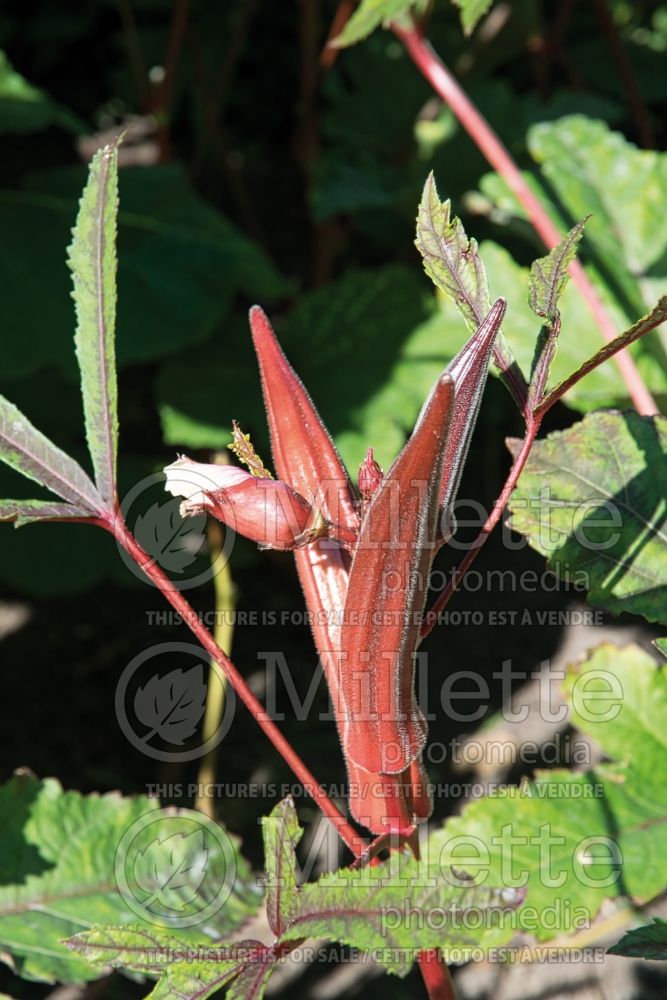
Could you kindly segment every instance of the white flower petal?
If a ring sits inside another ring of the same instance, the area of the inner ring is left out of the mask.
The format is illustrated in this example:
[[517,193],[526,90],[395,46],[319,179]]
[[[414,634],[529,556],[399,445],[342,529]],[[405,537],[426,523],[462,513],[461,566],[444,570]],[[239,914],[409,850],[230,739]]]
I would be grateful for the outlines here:
[[239,485],[251,477],[249,473],[237,467],[229,465],[219,465],[195,462],[181,455],[176,461],[163,469],[166,476],[165,490],[174,496],[186,498],[193,505],[204,506],[206,502],[205,494]]

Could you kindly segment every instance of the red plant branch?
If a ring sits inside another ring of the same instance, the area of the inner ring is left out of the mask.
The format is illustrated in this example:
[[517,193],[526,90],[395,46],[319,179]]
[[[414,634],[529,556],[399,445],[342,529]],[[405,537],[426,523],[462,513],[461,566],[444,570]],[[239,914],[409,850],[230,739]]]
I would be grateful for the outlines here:
[[418,957],[419,969],[430,1000],[457,1000],[455,988],[448,968],[439,950],[428,950],[420,953]]
[[[506,182],[526,211],[532,224],[549,250],[557,245],[563,238],[542,205],[529,187],[504,144],[463,90],[416,26],[407,29],[393,23],[392,28],[417,67],[436,92],[449,107],[491,165]],[[573,260],[568,270],[586,302],[604,339],[609,342],[617,335],[614,325],[598,295],[580,263]],[[659,411],[631,356],[625,350],[616,355],[615,360],[635,407],[640,414],[650,415]]]
[[125,524],[121,516],[117,515],[113,520],[99,522],[112,534],[160,591],[164,597],[181,616],[202,646],[219,665],[239,698],[251,713],[260,727],[327,818],[332,822],[341,838],[356,857],[367,850],[367,843],[345,819],[338,809],[325,793],[313,775],[272,720],[267,715],[264,707],[252,692],[243,677],[229,658],[217,644],[209,631],[201,622],[191,606],[153,559],[143,550]]
[[634,71],[632,63],[624,47],[618,28],[608,4],[607,0],[593,0],[593,5],[601,28],[606,38],[610,53],[616,65],[621,83],[625,92],[629,111],[636,126],[641,145],[648,149],[655,149],[656,145],[649,112],[643,100]]

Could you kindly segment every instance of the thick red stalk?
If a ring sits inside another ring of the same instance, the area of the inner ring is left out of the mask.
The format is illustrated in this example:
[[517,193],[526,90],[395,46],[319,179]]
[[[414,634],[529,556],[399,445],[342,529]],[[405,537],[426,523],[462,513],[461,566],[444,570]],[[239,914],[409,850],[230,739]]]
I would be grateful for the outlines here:
[[430,1000],[457,1000],[456,993],[449,970],[441,953],[437,950],[422,951],[418,956],[419,969]]
[[[548,249],[554,248],[563,238],[546,211],[528,185],[504,144],[463,90],[416,26],[408,30],[394,23],[391,28],[403,44],[417,67],[436,92],[450,108],[492,167],[503,178],[524,208],[532,224]],[[604,339],[609,342],[616,336],[615,327],[596,291],[580,263],[573,260],[568,270],[586,302]],[[635,407],[639,413],[649,415],[659,411],[630,354],[625,350],[616,355],[615,360]]]
[[422,752],[427,738],[426,724],[417,704],[414,691],[414,654],[427,590],[425,581],[435,553],[438,532],[443,462],[454,405],[454,382],[450,376],[442,375],[414,429],[413,434],[372,497],[362,523],[350,573],[341,634],[341,683],[345,712],[341,735],[347,758],[370,771],[391,774],[403,773]]
[[275,724],[267,715],[264,707],[251,691],[243,677],[226,654],[219,647],[211,634],[200,621],[194,610],[157,564],[154,559],[143,550],[125,524],[119,514],[115,519],[101,522],[161,592],[163,596],[181,616],[202,646],[219,665],[239,698],[251,713],[262,730],[327,818],[332,822],[343,841],[356,856],[366,850],[368,844],[347,822],[335,805],[322,790],[316,779]]

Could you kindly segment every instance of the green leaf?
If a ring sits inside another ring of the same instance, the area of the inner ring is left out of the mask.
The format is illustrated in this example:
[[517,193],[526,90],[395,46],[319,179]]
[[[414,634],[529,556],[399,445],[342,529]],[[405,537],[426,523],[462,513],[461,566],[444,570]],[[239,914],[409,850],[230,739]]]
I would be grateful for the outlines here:
[[490,8],[495,0],[452,0],[460,9],[460,14],[462,26],[466,35],[470,35],[478,22],[481,18]]
[[64,520],[74,518],[91,517],[91,511],[68,504],[51,502],[40,500],[0,500],[0,521],[12,521],[17,528],[27,524],[41,521]]
[[616,614],[626,611],[667,625],[667,418],[638,416],[635,412],[596,412],[565,431],[555,433],[536,443],[509,503],[512,529],[526,535],[531,546],[548,558],[549,566],[560,576],[566,575],[587,587],[589,601]]
[[618,283],[619,294],[627,296],[629,306],[640,316],[660,294],[665,293],[667,236],[660,217],[667,195],[667,154],[639,149],[605,124],[574,114],[558,121],[534,126],[529,135],[529,147],[543,174],[568,212],[576,218],[591,214],[585,237],[593,246],[602,268],[611,270],[611,278]]
[[263,817],[262,822],[265,862],[266,909],[269,925],[276,936],[280,935],[283,929],[295,915],[297,900],[295,891],[297,886],[296,873],[297,865],[295,849],[301,838],[302,832],[292,799],[285,799],[276,806],[268,817]]
[[583,773],[557,769],[538,772],[535,781],[499,788],[493,795],[473,803],[429,839],[429,855],[437,854],[443,863],[463,865],[478,881],[501,880],[507,885],[526,886],[526,904],[517,913],[518,927],[542,940],[590,925],[604,899],[628,895],[637,903],[644,903],[663,891],[667,878],[667,843],[664,835],[667,813],[667,673],[657,669],[651,658],[635,644],[621,649],[604,644],[583,663],[567,669],[566,692],[573,706],[572,721],[598,742],[607,755],[622,757],[620,762],[597,766]]
[[618,943],[607,949],[607,954],[611,954],[653,960],[667,960],[667,920],[655,916],[652,923],[634,929],[626,933]]
[[569,277],[567,269],[576,256],[578,246],[589,216],[573,227],[564,239],[544,257],[534,261],[530,268],[529,289],[529,304],[537,316],[553,323],[558,315],[558,303]]
[[528,396],[528,405],[531,412],[539,404],[543,396],[555,354],[560,330],[560,312],[558,308],[558,302],[568,280],[567,268],[574,258],[587,220],[586,219],[576,225],[559,245],[552,249],[547,256],[533,262],[530,269],[529,288],[529,303],[532,310],[546,321],[538,336],[533,359]]
[[[454,876],[437,855],[431,862],[419,862],[404,854],[394,854],[390,860],[374,867],[338,871],[321,877],[317,883],[309,883],[298,889],[295,913],[280,940],[298,940],[304,937],[322,937],[372,952],[375,959],[390,972],[400,976],[407,974],[419,951],[435,947],[450,948],[483,943],[485,928],[502,929],[504,915],[509,917],[523,901],[523,893],[510,889],[470,885],[465,877]],[[471,916],[485,913],[488,919],[473,924]],[[420,921],[410,920],[409,913],[421,915]]]
[[667,656],[667,638],[660,638],[653,640],[656,647],[666,658]]
[[[67,950],[62,940],[94,924],[138,924],[150,933],[163,922],[142,892],[140,881],[121,892],[118,888],[123,859],[144,881],[150,871],[156,888],[163,884],[162,875],[173,871],[173,831],[193,822],[189,811],[159,809],[157,801],[143,797],[129,799],[114,793],[103,796],[64,792],[56,780],[41,781],[24,774],[14,778],[0,789],[0,826],[3,830],[0,869],[0,943],[3,952],[11,955],[23,977],[48,981],[81,982],[100,974],[80,957]],[[259,901],[247,866],[229,835],[223,832],[218,835],[226,850],[208,848],[206,894],[230,873],[230,863],[235,866],[236,880],[224,905],[201,926],[186,926],[179,932],[186,942],[207,941],[206,935],[219,936],[235,928],[253,914]],[[197,890],[198,871],[192,879],[181,865],[179,885],[174,878],[169,884],[182,903],[192,899]],[[147,845],[156,841],[148,868],[144,856]],[[183,909],[170,911],[177,919]]]
[[77,322],[75,337],[76,353],[80,369],[87,440],[94,467],[97,486],[103,498],[112,502],[116,496],[116,471],[118,431],[115,350],[116,292],[116,225],[118,209],[118,144],[111,144],[97,151],[90,164],[88,180],[83,193],[71,244],[68,250],[68,263],[72,273]]
[[40,131],[54,125],[60,126],[72,132],[83,133],[86,125],[70,111],[56,103],[44,92],[31,84],[13,68],[5,53],[0,50],[0,133],[30,133]]
[[177,996],[183,998],[196,997],[201,1000],[225,985],[243,969],[244,948],[241,942],[236,946],[237,954],[233,957],[222,957],[230,949],[201,946],[196,948],[176,936],[157,929],[147,930],[137,926],[95,928],[72,937],[66,943],[69,948],[92,964],[107,969],[125,969],[160,977],[155,989],[149,994],[151,1000],[166,1000]]
[[[485,267],[478,250],[477,241],[468,238],[459,219],[452,216],[450,200],[441,203],[432,172],[426,180],[417,216],[417,232],[415,244],[421,255],[425,271],[434,283],[457,307],[471,333],[475,331],[489,311],[491,301]],[[518,369],[510,348],[502,332],[497,336],[494,348],[494,360],[502,372],[507,373],[513,368],[520,390],[525,389],[525,379]],[[524,405],[520,393],[513,393],[520,408]]]
[[0,396],[0,459],[28,478],[50,489],[64,499],[91,512],[103,511],[105,505],[95,486],[81,467],[35,428],[19,410],[4,397]]
[[432,172],[426,180],[418,212],[415,244],[422,257],[424,269],[435,285],[441,289],[456,305],[470,331],[475,330],[490,308],[490,298],[484,263],[480,257],[476,240],[468,238],[459,219],[451,214],[451,201],[441,202]]
[[[118,261],[117,363],[119,367],[161,359],[202,343],[223,325],[238,294],[269,303],[285,293],[289,287],[263,253],[241,231],[195,192],[182,168],[176,166],[124,168],[119,174]],[[78,380],[70,348],[72,332],[70,278],[61,264],[86,174],[78,167],[32,174],[24,191],[0,191],[0,221],[5,239],[0,254],[0,304],[6,329],[14,332],[3,343],[3,374],[6,379],[54,365]]]
[[407,13],[412,8],[422,9],[426,6],[424,0],[362,0],[341,33],[337,37],[332,44],[338,47],[343,47],[351,45],[365,38],[383,23],[396,19]]
[[[486,938],[478,920],[480,913],[487,915],[494,941],[507,934],[503,921],[523,902],[523,892],[492,887],[476,887],[444,870],[437,857],[432,865],[416,861],[408,854],[394,854],[388,863],[352,870],[344,869],[297,888],[295,848],[302,834],[291,799],[279,804],[263,822],[265,853],[268,921],[278,938],[271,946],[249,940],[192,948],[179,937],[143,927],[100,927],[80,933],[67,942],[69,947],[99,966],[159,974],[161,978],[151,998],[157,1000],[178,996],[183,1000],[199,1000],[236,977],[228,996],[247,999],[261,997],[277,958],[287,943],[299,944],[305,937],[316,936],[373,952],[373,957],[391,972],[405,976],[420,949],[474,942]],[[417,912],[423,916],[416,929],[410,915]],[[478,919],[469,930],[472,916]]]
[[[571,707],[570,719],[572,724],[595,739],[609,756],[637,767],[642,775],[653,775],[649,788],[655,785],[661,772],[667,765],[667,731],[664,724],[667,719],[667,672],[657,669],[651,656],[634,644],[619,649],[608,642],[599,646],[589,658],[570,667],[563,687]],[[641,786],[635,786],[632,792],[641,794]],[[611,677],[618,679],[618,685],[611,684]]]

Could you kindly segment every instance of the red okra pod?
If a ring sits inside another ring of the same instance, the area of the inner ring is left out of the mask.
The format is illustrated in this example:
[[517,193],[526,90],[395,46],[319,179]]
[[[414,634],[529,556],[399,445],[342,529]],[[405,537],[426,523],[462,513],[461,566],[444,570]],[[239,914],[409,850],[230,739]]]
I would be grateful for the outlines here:
[[426,725],[414,696],[414,659],[427,590],[428,575],[437,545],[443,465],[454,404],[454,382],[450,375],[441,375],[414,429],[413,434],[373,494],[361,524],[358,542],[354,552],[341,631],[341,687],[345,710],[342,738],[347,758],[369,771],[391,774],[402,774],[422,752],[426,741]]

